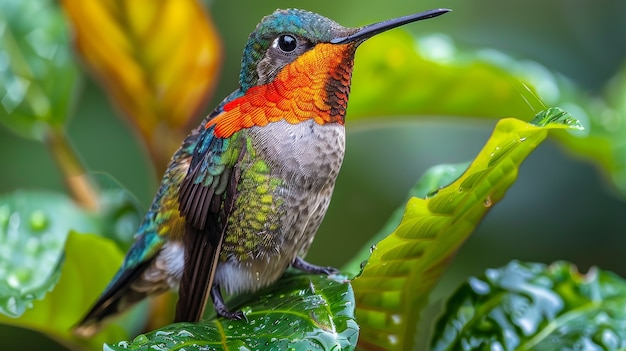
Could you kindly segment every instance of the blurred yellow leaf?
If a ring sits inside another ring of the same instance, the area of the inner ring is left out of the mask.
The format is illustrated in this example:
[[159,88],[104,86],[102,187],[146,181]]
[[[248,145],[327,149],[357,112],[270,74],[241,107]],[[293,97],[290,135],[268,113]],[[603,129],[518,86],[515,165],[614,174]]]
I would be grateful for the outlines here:
[[62,4],[70,19],[75,31],[76,47],[85,62],[105,87],[109,95],[122,110],[143,139],[157,170],[162,171],[182,138],[187,132],[189,123],[203,107],[208,98],[216,80],[221,54],[221,47],[219,37],[209,17],[197,0],[135,0],[131,1],[117,0],[62,0]]

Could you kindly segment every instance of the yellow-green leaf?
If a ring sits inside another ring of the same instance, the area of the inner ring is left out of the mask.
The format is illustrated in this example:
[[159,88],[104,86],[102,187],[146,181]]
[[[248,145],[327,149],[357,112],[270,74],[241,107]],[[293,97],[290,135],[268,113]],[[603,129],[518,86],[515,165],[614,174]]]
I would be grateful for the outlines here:
[[158,169],[163,170],[172,153],[188,130],[188,124],[202,108],[216,80],[221,53],[219,38],[209,16],[196,0],[138,0],[134,1],[112,0],[63,0],[62,3],[75,29],[77,48],[87,65],[104,85],[108,93],[141,135]]
[[402,221],[395,231],[378,243],[360,275],[352,281],[357,305],[356,316],[361,329],[359,347],[366,350],[392,349],[397,350],[411,350],[414,342],[414,335],[421,310],[426,304],[428,296],[457,250],[472,232],[489,209],[503,197],[505,192],[515,181],[520,164],[546,137],[550,129],[561,128],[581,128],[577,121],[559,108],[552,108],[539,113],[531,123],[513,119],[504,119],[497,124],[491,137],[463,175],[449,185],[441,188],[425,199],[411,198],[406,207]]

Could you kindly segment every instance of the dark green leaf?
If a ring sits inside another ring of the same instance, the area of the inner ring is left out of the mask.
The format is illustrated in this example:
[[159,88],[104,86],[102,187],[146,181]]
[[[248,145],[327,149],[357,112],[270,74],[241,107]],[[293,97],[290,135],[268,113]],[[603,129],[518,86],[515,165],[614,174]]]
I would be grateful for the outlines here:
[[234,350],[350,350],[354,348],[358,334],[358,327],[354,319],[354,297],[350,283],[333,281],[323,276],[299,275],[290,275],[283,278],[271,287],[263,291],[245,305],[242,309],[249,321],[235,321],[218,318],[196,323],[177,323],[137,337],[131,342],[122,341],[104,348],[112,350]]
[[433,350],[547,350],[623,350],[626,346],[626,281],[612,273],[593,268],[585,275],[578,273],[576,267],[568,263],[560,262],[549,265],[513,261],[503,268],[486,270],[484,277],[471,278],[449,300],[444,314],[438,322],[432,342]]
[[45,138],[47,127],[61,127],[67,122],[69,105],[77,80],[77,72],[70,49],[68,31],[64,18],[54,2],[50,0],[2,0],[0,4],[0,122],[15,132],[25,137],[41,140]]
[[577,124],[571,122],[571,117],[557,108],[540,113],[538,118],[542,121],[550,121],[539,126],[513,119],[504,119],[499,122],[489,140],[463,175],[449,185],[429,194],[426,199],[413,198],[409,200],[401,223],[393,233],[377,244],[361,274],[352,281],[357,305],[356,316],[361,328],[360,348],[369,350],[388,349],[411,350],[421,309],[425,306],[428,296],[447,266],[452,257],[478,224],[487,211],[504,196],[505,192],[515,181],[520,164],[547,136],[548,130],[558,128],[575,128]]

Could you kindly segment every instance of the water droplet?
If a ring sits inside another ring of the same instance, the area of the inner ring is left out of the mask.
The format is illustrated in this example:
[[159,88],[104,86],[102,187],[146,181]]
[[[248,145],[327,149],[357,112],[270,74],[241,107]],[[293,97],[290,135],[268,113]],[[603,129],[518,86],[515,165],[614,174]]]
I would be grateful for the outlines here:
[[398,314],[394,314],[390,316],[393,323],[397,325],[401,324],[402,320],[402,316]]
[[19,213],[15,212],[13,212],[9,217],[8,223],[7,234],[9,240],[17,240],[19,236],[19,228],[21,220],[20,215]]
[[369,251],[371,255],[373,252],[376,248],[376,244],[375,244],[371,246]]
[[20,281],[16,274],[10,274],[6,279],[8,285],[13,288],[16,289],[20,286]]
[[519,141],[520,143],[525,141],[528,139],[525,137],[520,137]]
[[490,196],[488,196],[484,201],[483,205],[488,208],[492,206],[492,201]]
[[30,226],[33,231],[41,231],[45,230],[48,226],[49,223],[46,214],[41,210],[35,210],[30,216],[29,222]]
[[149,341],[148,337],[144,334],[141,334],[135,338],[134,341],[135,343],[140,344],[144,344],[149,342]]
[[4,312],[5,312],[10,315],[16,317],[18,316],[18,313],[17,300],[15,296],[10,296],[7,300],[5,305],[3,306]]
[[186,330],[181,330],[177,333],[177,337],[192,338],[195,336],[190,332]]
[[125,348],[129,348],[129,344],[128,341],[121,341],[117,343],[117,346],[120,347]]
[[398,337],[396,335],[392,334],[391,334],[389,335],[388,336],[388,340],[391,345],[396,345],[398,342]]
[[30,81],[21,77],[13,75],[9,75],[9,77],[4,77],[5,80],[4,84],[6,89],[6,93],[4,96],[0,96],[0,103],[10,115],[16,107],[21,104],[25,97],[29,87]]

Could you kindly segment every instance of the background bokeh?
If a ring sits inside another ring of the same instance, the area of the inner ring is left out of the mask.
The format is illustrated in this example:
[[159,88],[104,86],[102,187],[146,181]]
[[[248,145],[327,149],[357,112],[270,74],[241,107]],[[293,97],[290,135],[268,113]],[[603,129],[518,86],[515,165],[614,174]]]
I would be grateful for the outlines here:
[[[349,0],[339,1],[222,1],[210,2],[211,14],[223,38],[225,57],[219,85],[209,107],[236,88],[241,51],[249,34],[261,17],[278,8],[299,7],[323,14],[346,26],[356,26],[435,7],[450,7],[453,12],[436,20],[409,25],[405,29],[417,34],[437,32],[449,36],[459,50],[496,49],[518,59],[535,61],[569,78],[590,94],[600,94],[609,80],[626,62],[626,2],[619,0],[596,2],[573,0],[506,2],[495,0],[456,1]],[[433,297],[433,306],[427,312],[434,313],[444,297],[450,294],[459,281],[472,274],[480,274],[485,268],[502,266],[511,259],[549,263],[561,259],[571,261],[584,270],[593,264],[614,271],[626,278],[626,201],[611,186],[604,175],[591,164],[576,158],[553,142],[546,142],[523,165],[517,182],[502,201],[489,214],[461,251]],[[394,209],[403,204],[408,189],[428,167],[436,164],[466,161],[475,155],[486,140],[495,121],[465,118],[433,118],[412,122],[381,118],[374,122],[351,122],[348,109],[346,157],[329,212],[308,257],[311,262],[340,266],[373,234],[379,229]],[[144,152],[97,85],[87,78],[76,100],[74,117],[69,127],[69,134],[90,170],[110,174],[137,196],[142,206],[147,207],[159,183]],[[23,188],[63,190],[62,179],[43,144],[21,139],[0,127],[0,194]],[[357,53],[354,75],[359,74],[359,57]],[[359,94],[359,86],[353,86],[352,96]],[[428,85],[428,80],[414,83]]]

